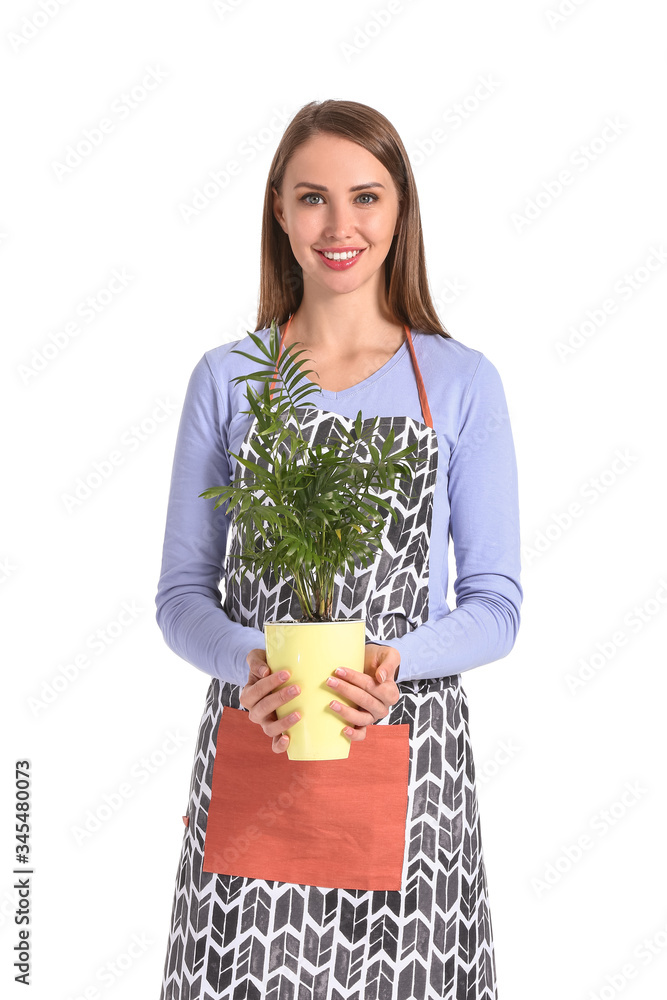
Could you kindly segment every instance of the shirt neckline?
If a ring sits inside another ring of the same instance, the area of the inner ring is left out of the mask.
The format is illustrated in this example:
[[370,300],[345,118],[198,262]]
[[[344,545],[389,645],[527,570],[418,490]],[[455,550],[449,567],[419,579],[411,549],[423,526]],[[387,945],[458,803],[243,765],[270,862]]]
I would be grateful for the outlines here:
[[[316,394],[329,399],[341,399],[353,394],[362,390],[384,376],[394,365],[398,363],[409,350],[407,336],[396,352],[375,372],[360,382],[353,385],[345,389],[337,391],[325,390],[319,387],[318,383],[312,382],[316,387]],[[414,344],[415,331],[411,329],[411,335]],[[307,379],[308,383],[312,380]]]

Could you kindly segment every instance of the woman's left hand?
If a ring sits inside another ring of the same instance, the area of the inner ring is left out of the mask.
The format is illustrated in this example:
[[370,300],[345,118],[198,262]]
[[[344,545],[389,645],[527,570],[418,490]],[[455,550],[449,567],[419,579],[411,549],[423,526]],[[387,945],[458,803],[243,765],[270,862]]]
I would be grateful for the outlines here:
[[394,679],[400,663],[400,653],[393,647],[369,643],[365,647],[364,672],[356,670],[344,670],[344,676],[336,672],[327,681],[333,694],[338,693],[354,702],[354,707],[338,701],[339,709],[332,708],[347,725],[342,731],[352,741],[364,740],[366,733],[366,726],[386,717],[391,706],[397,703],[400,693]]

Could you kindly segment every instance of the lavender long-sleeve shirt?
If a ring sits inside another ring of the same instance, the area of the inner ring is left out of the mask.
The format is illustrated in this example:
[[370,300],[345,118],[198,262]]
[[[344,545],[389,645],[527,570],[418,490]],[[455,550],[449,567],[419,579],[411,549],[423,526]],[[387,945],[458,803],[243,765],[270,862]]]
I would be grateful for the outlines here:
[[[400,651],[399,681],[456,674],[505,657],[513,647],[519,627],[523,593],[520,581],[520,537],[517,470],[511,427],[502,382],[494,365],[480,352],[455,339],[410,331],[438,440],[438,470],[433,506],[429,568],[429,619],[401,637],[382,642]],[[222,608],[220,584],[224,580],[229,523],[221,507],[197,495],[209,487],[229,484],[236,474],[236,461],[229,452],[238,452],[252,420],[245,395],[247,383],[231,383],[234,376],[257,370],[255,363],[233,352],[235,348],[256,356],[257,347],[248,336],[206,351],[190,375],[177,436],[167,513],[161,573],[156,598],[156,618],[168,646],[181,657],[207,674],[244,686],[248,677],[247,655],[252,648],[265,648],[264,632],[230,620]],[[355,386],[339,392],[316,391],[306,398],[319,408],[354,419],[361,408],[363,418],[406,415],[424,423],[413,365],[406,340],[396,354],[379,370]],[[457,606],[451,611],[446,600],[448,585],[448,543],[452,535],[457,573],[454,585]],[[269,329],[257,333],[268,347]]]

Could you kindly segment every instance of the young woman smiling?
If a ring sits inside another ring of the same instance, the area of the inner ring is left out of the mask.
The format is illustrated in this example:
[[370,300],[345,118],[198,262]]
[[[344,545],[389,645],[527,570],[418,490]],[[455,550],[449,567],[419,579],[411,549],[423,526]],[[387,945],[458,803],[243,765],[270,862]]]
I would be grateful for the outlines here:
[[[300,717],[277,718],[276,708],[294,698],[288,675],[268,672],[262,622],[301,614],[287,581],[248,575],[241,584],[228,556],[242,551],[237,525],[198,496],[213,483],[228,484],[236,474],[232,453],[257,461],[244,384],[232,380],[254,368],[232,348],[254,353],[250,336],[206,351],[190,376],[176,445],[156,615],[166,641],[179,656],[211,676],[194,762],[160,1000],[206,1000],[225,997],[348,998],[497,1000],[494,947],[462,672],[507,656],[517,639],[521,602],[517,468],[507,406],[499,373],[485,355],[450,336],[435,314],[428,287],[416,185],[405,149],[390,121],[366,104],[334,100],[305,105],[288,125],[271,164],[265,192],[257,333],[267,345],[272,319],[280,324],[281,350],[298,342],[319,384],[309,415],[311,434],[325,435],[335,418],[380,417],[379,432],[397,451],[414,441],[422,464],[409,496],[391,495],[397,521],[389,516],[375,563],[337,578],[333,617],[366,618],[365,667],[328,678],[331,688],[354,703],[330,702],[353,746],[345,761],[286,762],[290,731]],[[447,607],[449,535],[456,556],[455,609]],[[242,722],[243,745],[220,735],[223,713]],[[238,815],[251,816],[241,836],[230,839],[227,824]],[[218,586],[225,576],[224,605]]]

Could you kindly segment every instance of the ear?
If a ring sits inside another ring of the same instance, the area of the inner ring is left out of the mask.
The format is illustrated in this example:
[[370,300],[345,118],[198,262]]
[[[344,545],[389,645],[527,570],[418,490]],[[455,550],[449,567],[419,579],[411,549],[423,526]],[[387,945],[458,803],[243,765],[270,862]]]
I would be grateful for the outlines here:
[[287,233],[284,222],[283,208],[282,203],[282,198],[278,193],[275,187],[272,187],[273,197],[273,214],[283,230]]

